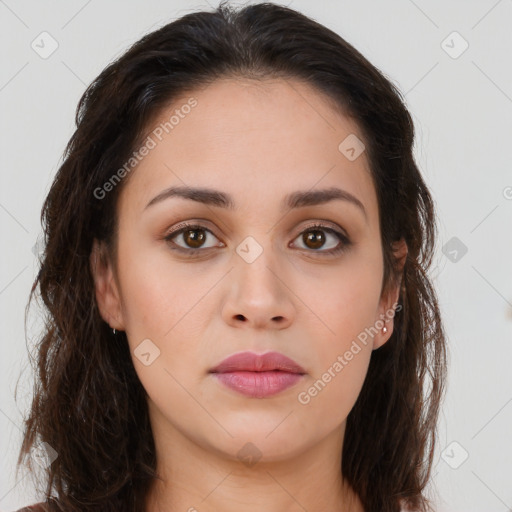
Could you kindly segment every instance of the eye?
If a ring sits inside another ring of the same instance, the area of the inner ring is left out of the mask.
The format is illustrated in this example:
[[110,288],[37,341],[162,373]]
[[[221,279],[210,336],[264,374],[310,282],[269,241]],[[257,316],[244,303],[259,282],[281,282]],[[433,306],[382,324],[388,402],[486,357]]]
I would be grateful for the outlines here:
[[313,252],[317,252],[329,254],[335,254],[340,252],[346,248],[350,243],[349,238],[334,229],[321,224],[315,224],[307,227],[294,241],[299,241],[298,249],[309,249]]
[[[175,229],[165,237],[165,240],[177,246],[177,250],[192,251],[202,249],[207,249],[216,246],[215,241],[217,238],[210,230],[201,225],[187,224],[182,224]],[[221,246],[225,246],[219,241]]]
[[[218,247],[225,247],[225,244],[216,237],[211,230],[200,224],[195,224],[181,223],[172,230],[169,234],[163,238],[172,245],[172,249],[182,252],[186,255],[193,255],[211,248]],[[316,223],[307,227],[292,243],[298,241],[298,249],[304,250],[309,249],[309,252],[315,252],[324,255],[334,255],[346,249],[351,243],[347,236],[340,232],[330,227]]]

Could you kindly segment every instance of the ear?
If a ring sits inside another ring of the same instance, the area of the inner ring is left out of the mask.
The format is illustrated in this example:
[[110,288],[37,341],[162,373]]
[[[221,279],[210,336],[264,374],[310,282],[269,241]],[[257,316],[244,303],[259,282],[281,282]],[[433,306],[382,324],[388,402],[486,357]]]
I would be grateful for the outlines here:
[[119,291],[115,276],[114,269],[104,242],[98,242],[98,240],[94,239],[89,261],[95,287],[95,293],[96,299],[100,313],[104,321],[117,330],[124,330],[124,324]]
[[[393,243],[393,253],[399,269],[399,276],[397,282],[389,286],[383,293],[379,302],[378,315],[375,320],[375,325],[377,332],[374,337],[373,342],[373,350],[378,349],[387,342],[393,333],[395,309],[399,299],[403,268],[405,264],[408,251],[407,244],[403,238],[398,241]],[[384,325],[388,331],[383,332]]]

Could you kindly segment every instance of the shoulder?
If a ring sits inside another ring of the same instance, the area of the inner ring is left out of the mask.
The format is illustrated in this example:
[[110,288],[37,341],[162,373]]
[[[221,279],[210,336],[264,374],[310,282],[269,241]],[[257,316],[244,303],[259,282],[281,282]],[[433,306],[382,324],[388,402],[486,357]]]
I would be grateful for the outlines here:
[[45,508],[43,503],[40,503],[32,505],[25,507],[24,507],[16,511],[17,512],[46,512],[47,509]]

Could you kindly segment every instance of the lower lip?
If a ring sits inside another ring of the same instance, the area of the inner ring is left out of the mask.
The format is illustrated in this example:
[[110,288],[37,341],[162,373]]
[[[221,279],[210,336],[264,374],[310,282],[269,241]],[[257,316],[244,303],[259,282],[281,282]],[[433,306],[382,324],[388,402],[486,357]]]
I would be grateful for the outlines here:
[[228,387],[246,396],[257,398],[263,398],[277,394],[294,385],[302,378],[302,374],[291,373],[282,371],[265,371],[261,372],[243,371],[237,371],[225,373],[214,373],[217,379]]

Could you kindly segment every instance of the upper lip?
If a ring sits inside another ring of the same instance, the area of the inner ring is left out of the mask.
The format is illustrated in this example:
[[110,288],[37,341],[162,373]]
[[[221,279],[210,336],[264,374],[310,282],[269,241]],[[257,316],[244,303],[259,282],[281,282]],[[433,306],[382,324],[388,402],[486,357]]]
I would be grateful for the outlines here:
[[306,373],[302,367],[290,358],[278,352],[269,352],[262,354],[258,354],[246,351],[233,354],[225,359],[218,365],[210,370],[210,373],[225,373],[237,371],[251,371],[255,372],[272,371],[283,371],[291,373],[303,374]]

